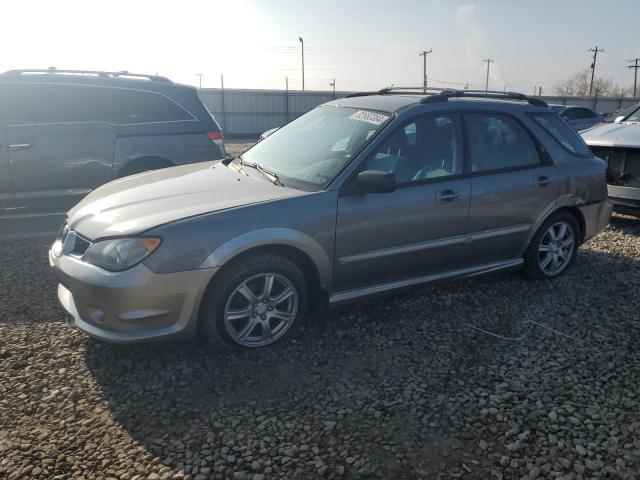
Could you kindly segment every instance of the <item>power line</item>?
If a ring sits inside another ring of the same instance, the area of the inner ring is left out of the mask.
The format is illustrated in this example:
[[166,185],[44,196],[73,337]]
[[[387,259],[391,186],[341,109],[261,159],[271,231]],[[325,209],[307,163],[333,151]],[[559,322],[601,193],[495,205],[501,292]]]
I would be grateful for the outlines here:
[[487,62],[487,71],[486,75],[485,92],[488,92],[488,85],[489,77],[490,63],[493,63],[494,61],[495,60],[488,58],[490,59],[483,59],[483,62]]
[[596,65],[597,58],[597,54],[600,52],[604,52],[604,49],[599,49],[596,45],[595,49],[592,48],[587,51],[592,52],[593,52],[593,62],[591,65],[591,69],[592,69],[590,85],[589,92],[589,96],[591,96],[593,87],[595,69]]
[[419,56],[423,56],[423,83],[424,93],[426,93],[427,85],[426,63],[426,59],[428,54],[432,53],[434,51],[431,49],[428,51],[423,51],[419,53]]
[[630,69],[634,69],[634,80],[633,97],[636,98],[637,96],[637,82],[638,70],[640,66],[638,63],[640,60],[640,58],[636,58],[628,61],[631,62],[629,63],[634,62],[634,65],[631,65],[627,67]]

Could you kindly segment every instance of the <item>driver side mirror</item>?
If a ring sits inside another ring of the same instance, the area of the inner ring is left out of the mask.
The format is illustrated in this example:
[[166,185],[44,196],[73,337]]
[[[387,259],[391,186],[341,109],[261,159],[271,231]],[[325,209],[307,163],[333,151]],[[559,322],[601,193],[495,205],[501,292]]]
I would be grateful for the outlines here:
[[615,123],[619,123],[623,121],[625,117],[624,115],[620,115],[622,116],[617,116],[614,120],[613,122]]
[[357,177],[357,183],[363,193],[386,193],[395,191],[397,187],[396,177],[395,177],[394,173],[380,170],[366,170],[359,173]]

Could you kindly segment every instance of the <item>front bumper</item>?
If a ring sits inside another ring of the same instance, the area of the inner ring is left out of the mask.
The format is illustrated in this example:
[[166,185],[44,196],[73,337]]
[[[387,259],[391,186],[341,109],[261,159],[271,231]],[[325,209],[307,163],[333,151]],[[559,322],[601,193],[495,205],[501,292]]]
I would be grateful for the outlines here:
[[56,257],[49,251],[49,261],[59,281],[58,296],[61,304],[74,318],[75,325],[93,337],[115,343],[128,343],[155,339],[182,338],[191,336],[195,333],[200,303],[207,285],[217,269],[213,268],[163,274],[155,274],[142,263],[124,272],[109,272],[67,255]]
[[608,199],[599,202],[593,203],[579,207],[583,215],[585,222],[585,229],[583,242],[585,242],[593,237],[605,228],[609,223],[613,208],[613,203]]

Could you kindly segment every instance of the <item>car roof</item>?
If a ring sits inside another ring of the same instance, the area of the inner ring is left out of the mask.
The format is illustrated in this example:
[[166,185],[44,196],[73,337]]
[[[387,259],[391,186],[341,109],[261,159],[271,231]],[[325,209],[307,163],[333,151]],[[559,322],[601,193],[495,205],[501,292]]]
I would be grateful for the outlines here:
[[342,98],[330,101],[323,105],[344,107],[387,112],[388,113],[396,113],[409,107],[414,106],[435,106],[444,104],[455,105],[460,105],[480,107],[486,107],[487,103],[499,106],[506,109],[520,109],[531,111],[532,107],[535,111],[541,107],[547,108],[544,102],[539,105],[527,102],[527,96],[523,99],[499,98],[482,98],[482,96],[452,97],[433,95],[432,101],[420,102],[431,95],[409,94],[368,94]]
[[43,70],[27,70],[11,70],[0,74],[0,83],[26,83],[84,85],[107,86],[160,91],[177,88],[195,88],[187,85],[177,84],[163,76],[131,73],[125,71],[115,72],[72,70],[59,70],[55,69]]

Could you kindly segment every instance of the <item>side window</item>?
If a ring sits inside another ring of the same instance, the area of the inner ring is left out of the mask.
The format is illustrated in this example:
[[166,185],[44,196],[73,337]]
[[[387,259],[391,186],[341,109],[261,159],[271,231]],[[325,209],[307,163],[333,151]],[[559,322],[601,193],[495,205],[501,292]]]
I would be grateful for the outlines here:
[[579,114],[578,109],[572,108],[567,108],[561,115],[562,117],[568,120],[575,120],[579,118]]
[[507,116],[498,114],[468,113],[465,118],[468,134],[471,172],[490,171],[536,164],[540,162],[538,151],[530,134],[515,120]]
[[95,109],[87,88],[53,84],[26,84],[10,84],[5,87],[7,91],[6,119],[9,123],[20,124],[33,124],[77,122],[96,120],[99,113]]
[[591,153],[588,147],[577,133],[554,113],[549,112],[539,113],[530,114],[533,119],[559,143],[570,152],[581,156],[590,157]]
[[373,154],[368,158],[366,168],[393,172],[399,184],[455,175],[463,173],[463,159],[461,125],[459,115],[427,115],[402,125],[395,130],[381,143]]
[[100,121],[123,124],[183,120],[194,118],[180,106],[162,95],[151,92],[107,87],[98,87],[78,85],[42,84],[23,83],[5,85],[7,100],[3,115],[9,123],[20,124],[35,124]]
[[194,119],[186,110],[165,96],[152,92],[124,89],[113,88],[108,91],[107,96],[104,100],[109,103],[109,108],[113,113],[115,123],[126,124],[188,120]]

